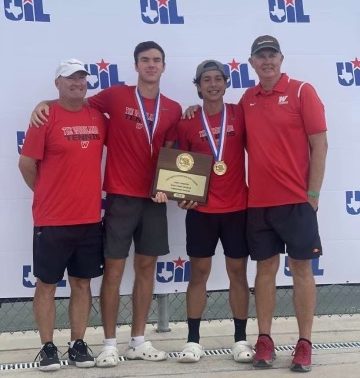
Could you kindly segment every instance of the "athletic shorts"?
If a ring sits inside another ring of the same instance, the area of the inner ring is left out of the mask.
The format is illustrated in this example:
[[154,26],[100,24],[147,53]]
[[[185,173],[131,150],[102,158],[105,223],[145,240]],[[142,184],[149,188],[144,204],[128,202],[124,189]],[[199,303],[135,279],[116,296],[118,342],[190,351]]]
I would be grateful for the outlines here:
[[243,258],[249,255],[246,239],[246,210],[227,213],[205,213],[194,210],[188,210],[186,217],[186,247],[188,256],[193,257],[210,257],[215,254],[215,250],[219,240],[221,241],[225,256],[232,258]]
[[322,253],[322,248],[318,229],[318,225],[316,212],[308,202],[296,204],[258,208],[249,208],[247,222],[247,236],[251,259],[259,261],[267,259],[280,253],[286,253],[292,258],[298,260],[304,260],[318,258]]
[[131,244],[134,240],[135,249],[135,253],[148,256],[158,256],[165,255],[169,253],[166,207],[166,203],[154,203],[151,199],[112,194],[107,194],[104,222],[105,229],[104,252],[106,258],[121,259],[128,257]]
[[103,275],[103,236],[101,223],[95,223],[93,224],[88,224],[64,226],[35,226],[33,238],[33,256],[34,276],[38,278],[45,283],[54,284],[62,279],[66,268],[69,276],[80,278],[93,278]]

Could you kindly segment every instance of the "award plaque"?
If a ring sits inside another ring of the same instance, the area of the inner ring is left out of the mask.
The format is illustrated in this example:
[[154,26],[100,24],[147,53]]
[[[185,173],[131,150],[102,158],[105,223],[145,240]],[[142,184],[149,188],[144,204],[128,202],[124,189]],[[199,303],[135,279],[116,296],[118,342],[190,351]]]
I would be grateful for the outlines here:
[[211,169],[213,164],[213,157],[210,155],[163,147],[160,150],[152,192],[152,196],[159,192],[164,192],[169,199],[180,201],[183,200],[190,200],[205,204],[207,200],[207,194]]

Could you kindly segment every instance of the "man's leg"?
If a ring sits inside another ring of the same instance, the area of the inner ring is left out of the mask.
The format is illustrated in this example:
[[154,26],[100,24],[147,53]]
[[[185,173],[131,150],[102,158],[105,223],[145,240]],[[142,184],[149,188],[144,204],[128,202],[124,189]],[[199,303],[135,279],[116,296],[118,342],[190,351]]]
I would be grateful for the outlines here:
[[69,306],[69,315],[71,330],[71,340],[74,341],[78,339],[83,339],[87,328],[92,298],[91,299],[90,279],[79,278],[68,276],[69,280],[71,291]]
[[105,339],[102,352],[98,356],[96,359],[96,365],[99,367],[107,367],[116,366],[119,361],[119,357],[117,348],[116,329],[119,306],[119,290],[125,266],[126,258],[120,259],[105,258],[104,271],[100,294],[100,305]]
[[313,276],[311,260],[296,260],[289,257],[289,264],[293,277],[293,299],[299,330],[299,338],[303,338],[310,341],[316,302],[316,290],[315,281]]
[[258,322],[259,334],[271,335],[271,329],[272,319],[276,303],[276,276],[279,266],[279,254],[272,257],[258,262],[257,263],[257,270],[255,282],[255,299],[257,316]]
[[199,331],[201,317],[205,308],[207,299],[206,286],[211,269],[212,258],[208,257],[202,258],[190,257],[191,267],[191,271],[190,280],[187,289],[186,296],[187,310],[188,326],[189,330],[188,335],[188,342],[192,342],[199,343],[200,338]]
[[251,362],[254,354],[253,350],[250,344],[247,342],[246,329],[248,315],[249,295],[249,291],[247,279],[247,257],[238,259],[226,257],[226,268],[230,283],[229,294],[229,300],[234,320],[235,331],[234,336],[234,340],[235,342],[232,348],[232,353],[235,361],[240,362]]
[[[241,319],[247,319],[248,315],[249,295],[249,291],[246,272],[247,268],[247,258],[236,259],[232,258],[226,257],[226,268],[230,283],[229,292],[229,299],[230,305],[232,312],[234,318]],[[246,334],[245,336],[244,341],[246,338]]]
[[188,335],[187,343],[185,345],[178,359],[179,362],[198,362],[204,353],[202,346],[199,344],[200,338],[200,323],[203,312],[205,308],[207,299],[206,285],[211,270],[212,258],[210,257],[190,257],[191,267],[190,281],[189,282],[186,295],[187,309]]
[[33,303],[33,309],[35,318],[39,331],[41,342],[43,344],[53,341],[53,332],[54,330],[56,313],[54,296],[56,289],[56,284],[49,284],[42,282],[38,277],[37,279],[35,293]]
[[105,258],[104,274],[101,287],[100,300],[102,319],[105,339],[111,339],[116,338],[116,329],[119,305],[119,290],[125,266],[126,259],[117,259]]
[[133,312],[131,335],[133,337],[144,336],[146,323],[148,318],[148,314],[152,300],[154,283],[154,275],[157,257],[153,256],[146,256],[135,253],[134,262],[135,279],[134,283],[132,300]]
[[276,276],[279,266],[279,255],[274,256],[257,262],[257,272],[255,282],[255,299],[258,322],[259,336],[255,348],[256,352],[253,361],[253,366],[260,368],[267,368],[271,367],[275,356],[275,352],[273,340],[270,338],[272,319],[276,303]]

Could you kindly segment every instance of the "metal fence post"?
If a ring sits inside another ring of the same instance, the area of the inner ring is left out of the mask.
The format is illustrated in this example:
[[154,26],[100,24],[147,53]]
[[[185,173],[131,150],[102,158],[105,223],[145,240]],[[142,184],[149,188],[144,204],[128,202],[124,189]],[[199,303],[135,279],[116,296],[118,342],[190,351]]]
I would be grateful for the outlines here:
[[157,297],[158,313],[158,320],[156,332],[170,332],[171,330],[169,327],[169,298],[168,294],[157,294],[156,297]]

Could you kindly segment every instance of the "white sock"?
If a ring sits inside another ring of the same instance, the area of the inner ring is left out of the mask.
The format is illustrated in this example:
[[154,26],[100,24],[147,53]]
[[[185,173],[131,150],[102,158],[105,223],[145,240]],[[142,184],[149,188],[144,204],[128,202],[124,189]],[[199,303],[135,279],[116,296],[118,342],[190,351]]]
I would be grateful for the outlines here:
[[117,341],[116,337],[114,338],[112,338],[104,339],[103,344],[105,348],[108,347],[115,347],[116,349],[117,345]]
[[70,348],[73,348],[75,341],[76,340],[72,340],[70,343]]
[[134,336],[133,338],[132,336],[129,342],[129,347],[135,348],[136,347],[137,347],[145,342],[145,337],[143,336]]

